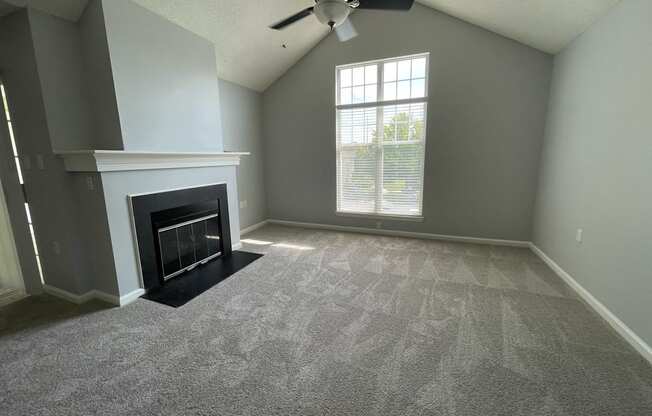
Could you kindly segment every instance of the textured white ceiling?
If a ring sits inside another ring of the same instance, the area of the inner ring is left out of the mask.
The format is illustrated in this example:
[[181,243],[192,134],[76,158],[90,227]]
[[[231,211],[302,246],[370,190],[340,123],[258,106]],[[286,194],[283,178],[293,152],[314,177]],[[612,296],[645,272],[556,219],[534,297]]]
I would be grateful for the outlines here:
[[[281,32],[268,29],[270,24],[313,4],[315,0],[132,0],[137,3],[216,44],[218,74],[222,78],[262,92],[329,33],[327,28],[319,24],[314,17],[309,17]],[[416,0],[421,3],[456,17],[549,53],[557,53],[573,40],[620,0]],[[74,21],[79,18],[88,0],[5,0],[6,2],[21,6],[29,5],[40,10]]]
[[314,0],[137,0],[133,1],[163,16],[185,28],[214,42],[216,47],[218,73],[221,78],[261,91],[265,89],[320,41],[328,32],[328,28],[318,23],[315,17],[311,16],[281,31],[275,31],[268,28],[270,24],[313,4]]
[[555,54],[559,52],[600,17],[621,0],[417,0],[421,3],[461,19],[543,51]]

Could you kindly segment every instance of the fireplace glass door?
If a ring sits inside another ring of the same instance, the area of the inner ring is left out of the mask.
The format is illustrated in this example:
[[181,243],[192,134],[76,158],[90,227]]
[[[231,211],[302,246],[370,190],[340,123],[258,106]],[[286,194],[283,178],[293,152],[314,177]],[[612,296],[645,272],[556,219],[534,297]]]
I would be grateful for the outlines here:
[[215,258],[221,254],[221,237],[218,213],[158,229],[158,238],[163,276],[165,281],[183,272]]

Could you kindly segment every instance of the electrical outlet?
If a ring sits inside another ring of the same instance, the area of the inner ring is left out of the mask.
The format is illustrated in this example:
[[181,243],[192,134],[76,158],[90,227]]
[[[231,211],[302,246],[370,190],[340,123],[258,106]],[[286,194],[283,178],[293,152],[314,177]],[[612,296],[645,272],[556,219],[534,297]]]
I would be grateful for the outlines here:
[[58,241],[54,241],[52,244],[52,247],[53,251],[56,255],[60,255],[61,254],[61,250],[60,245]]
[[240,201],[240,206],[241,210],[243,208],[247,208],[248,204],[247,200],[244,200]]
[[86,184],[89,191],[94,191],[95,188],[94,181],[92,176],[88,176],[86,179]]
[[576,233],[576,240],[578,243],[582,243],[583,241],[583,229],[579,228]]

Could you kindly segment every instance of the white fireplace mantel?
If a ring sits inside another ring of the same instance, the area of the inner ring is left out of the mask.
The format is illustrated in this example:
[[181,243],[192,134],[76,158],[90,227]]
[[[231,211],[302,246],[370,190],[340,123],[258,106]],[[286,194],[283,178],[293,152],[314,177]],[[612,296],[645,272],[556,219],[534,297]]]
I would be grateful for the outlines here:
[[251,154],[247,152],[161,152],[139,151],[103,150],[84,150],[80,151],[65,151],[55,152],[58,156],[63,158],[66,170],[70,172],[110,172],[157,169],[191,168],[196,167],[229,166],[235,166],[239,165],[241,157]]

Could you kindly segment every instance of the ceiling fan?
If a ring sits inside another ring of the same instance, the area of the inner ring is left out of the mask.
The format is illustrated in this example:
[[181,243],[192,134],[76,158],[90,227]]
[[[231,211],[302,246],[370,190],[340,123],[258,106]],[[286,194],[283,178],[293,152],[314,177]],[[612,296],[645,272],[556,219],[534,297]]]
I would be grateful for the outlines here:
[[415,0],[315,0],[315,6],[304,9],[297,13],[270,26],[271,29],[280,30],[312,14],[314,14],[320,22],[329,26],[331,30],[335,30],[340,41],[345,42],[357,36],[357,32],[347,17],[355,9],[366,9],[400,11],[408,11],[412,6]]

